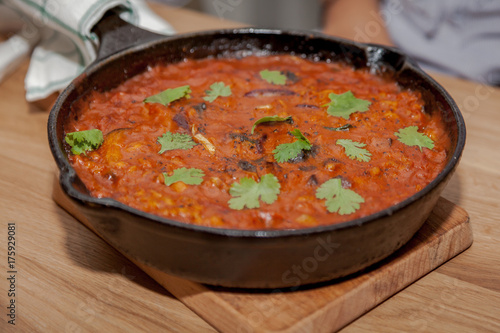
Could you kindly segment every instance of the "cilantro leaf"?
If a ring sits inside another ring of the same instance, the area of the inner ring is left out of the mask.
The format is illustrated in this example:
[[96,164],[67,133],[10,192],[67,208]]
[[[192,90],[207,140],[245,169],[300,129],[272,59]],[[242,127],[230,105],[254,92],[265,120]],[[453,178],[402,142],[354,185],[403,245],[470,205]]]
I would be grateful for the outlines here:
[[157,138],[157,142],[161,144],[161,149],[158,154],[164,153],[165,151],[177,149],[183,149],[185,150],[190,149],[196,145],[191,136],[187,134],[184,134],[167,132],[161,136]]
[[401,129],[397,132],[394,133],[398,138],[399,141],[409,146],[418,146],[421,152],[423,147],[430,149],[434,149],[434,144],[433,140],[426,135],[418,132],[418,126],[410,126],[405,128]]
[[251,134],[253,134],[256,127],[259,124],[267,122],[282,122],[291,121],[293,117],[289,116],[285,117],[280,117],[276,115],[272,116],[266,116],[259,119],[254,123],[251,130]]
[[203,171],[199,169],[193,168],[188,169],[184,167],[183,168],[175,169],[171,177],[167,173],[163,173],[165,185],[169,186],[176,182],[180,181],[188,185],[198,185],[202,183],[205,175]]
[[299,129],[295,129],[290,132],[296,139],[303,141],[309,145],[311,145],[309,140],[303,135]]
[[342,118],[348,119],[352,113],[357,112],[366,112],[371,104],[371,102],[365,100],[359,99],[354,96],[350,90],[346,92],[338,95],[330,92],[329,97],[331,102],[322,106],[328,106],[327,113],[333,116],[344,117]]
[[96,149],[100,147],[104,140],[103,135],[101,130],[97,129],[88,130],[66,133],[65,137],[65,141],[71,146],[71,152],[76,155],[79,155],[87,151]]
[[266,80],[269,83],[279,85],[285,85],[287,77],[279,71],[270,71],[266,69],[267,70],[260,71],[260,75],[262,79]]
[[250,209],[260,207],[259,199],[268,204],[270,204],[277,200],[277,197],[280,192],[280,186],[278,179],[272,174],[267,174],[262,176],[259,183],[250,178],[245,177],[240,180],[240,183],[233,183],[229,191],[232,197],[229,201],[229,207],[236,210],[240,210],[246,207]]
[[231,93],[231,89],[229,86],[225,86],[224,82],[215,82],[210,86],[210,90],[206,90],[207,96],[203,97],[203,99],[209,102],[213,102],[216,98],[220,96],[225,97],[231,96],[232,92]]
[[278,145],[273,151],[275,158],[278,163],[283,163],[288,161],[291,159],[295,158],[300,154],[302,150],[311,150],[312,145],[309,141],[298,129],[294,129],[291,133],[297,140],[292,143],[287,143]]
[[347,139],[337,139],[336,144],[341,146],[345,148],[345,153],[349,158],[359,160],[357,161],[362,161],[366,162],[370,161],[372,154],[368,150],[361,148],[366,146],[366,144],[359,142],[354,141]]
[[191,89],[189,85],[184,85],[186,86],[182,86],[175,88],[170,88],[163,91],[155,95],[148,97],[144,99],[144,103],[158,103],[162,104],[166,106],[172,102],[179,99],[184,98],[182,97],[190,98]]
[[321,199],[326,199],[325,204],[329,212],[333,213],[337,212],[341,215],[351,214],[360,208],[360,204],[365,202],[363,197],[351,190],[342,188],[341,179],[335,178],[327,181],[318,188],[316,192],[316,198]]

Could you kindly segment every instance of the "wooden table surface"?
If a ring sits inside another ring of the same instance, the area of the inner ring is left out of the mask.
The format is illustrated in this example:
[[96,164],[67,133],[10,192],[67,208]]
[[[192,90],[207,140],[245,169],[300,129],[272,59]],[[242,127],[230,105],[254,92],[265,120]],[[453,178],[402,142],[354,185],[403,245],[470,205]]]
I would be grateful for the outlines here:
[[[149,277],[54,203],[52,199],[52,185],[56,167],[47,143],[46,124],[48,112],[27,103],[24,98],[23,82],[27,67],[27,62],[0,85],[0,245],[0,331],[37,332],[214,332],[213,328],[185,306]],[[467,145],[458,169],[444,192],[443,196],[469,212],[474,233],[474,243],[469,249],[389,299],[343,329],[342,332],[500,332],[500,166],[500,89],[440,75],[433,76],[449,91],[461,108],[467,125]],[[180,32],[238,26],[233,23],[181,9],[176,9],[156,5],[154,9]],[[7,236],[9,224],[15,226],[16,249],[15,278],[16,326],[8,324],[9,302],[13,298],[7,295],[12,286],[8,280]]]

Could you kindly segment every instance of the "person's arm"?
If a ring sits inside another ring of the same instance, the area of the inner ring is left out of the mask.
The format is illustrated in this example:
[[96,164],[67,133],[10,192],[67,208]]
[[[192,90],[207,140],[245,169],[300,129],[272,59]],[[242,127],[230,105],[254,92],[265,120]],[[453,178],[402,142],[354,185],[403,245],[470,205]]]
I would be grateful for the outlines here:
[[380,14],[379,4],[379,0],[323,0],[323,32],[328,34],[361,42],[377,43],[387,45],[393,45],[383,20]]

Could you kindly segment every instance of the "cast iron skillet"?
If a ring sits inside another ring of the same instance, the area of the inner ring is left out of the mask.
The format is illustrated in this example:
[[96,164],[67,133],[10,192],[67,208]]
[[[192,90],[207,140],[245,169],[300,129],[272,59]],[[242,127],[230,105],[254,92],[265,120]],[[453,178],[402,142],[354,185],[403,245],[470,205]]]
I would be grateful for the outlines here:
[[[240,29],[205,32],[167,37],[153,34],[129,25],[111,15],[102,19],[95,30],[101,41],[98,60],[90,66],[62,92],[51,111],[48,122],[48,133],[51,150],[60,171],[60,184],[64,192],[77,206],[100,235],[113,246],[139,261],[168,273],[203,283],[228,287],[249,288],[285,288],[331,280],[357,272],[389,256],[409,240],[426,220],[458,163],[465,143],[465,126],[460,111],[448,93],[406,56],[395,49],[372,45],[361,44],[316,33],[257,29]],[[202,58],[212,56],[240,57],[251,53],[268,54],[282,53],[293,54],[319,60],[344,61],[357,68],[369,67],[373,72],[394,76],[402,87],[421,91],[429,112],[439,112],[443,115],[452,143],[447,165],[437,178],[418,193],[398,204],[370,216],[339,224],[296,230],[237,230],[213,228],[186,224],[163,218],[137,210],[111,199],[91,197],[69,163],[63,145],[63,124],[69,113],[71,104],[94,90],[102,91],[110,89],[157,63],[174,63],[186,58]]]

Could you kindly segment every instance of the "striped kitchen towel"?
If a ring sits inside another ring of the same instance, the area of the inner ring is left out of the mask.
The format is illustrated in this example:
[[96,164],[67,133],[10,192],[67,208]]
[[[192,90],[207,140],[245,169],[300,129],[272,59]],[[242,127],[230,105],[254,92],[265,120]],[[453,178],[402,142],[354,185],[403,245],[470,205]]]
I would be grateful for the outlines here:
[[[154,14],[143,0],[97,0],[89,1],[41,0],[0,0],[0,11],[5,12],[4,8],[16,13],[20,23],[14,40],[9,40],[5,47],[11,48],[10,52],[4,54],[18,55],[29,50],[31,44],[36,44],[31,55],[29,68],[25,79],[26,99],[31,102],[43,99],[55,92],[61,91],[95,59],[95,46],[98,41],[91,31],[93,27],[100,19],[106,11],[112,8],[118,8],[123,19],[140,27],[163,34],[171,34],[175,33],[170,24]],[[0,20],[0,25],[8,20]]]

